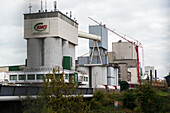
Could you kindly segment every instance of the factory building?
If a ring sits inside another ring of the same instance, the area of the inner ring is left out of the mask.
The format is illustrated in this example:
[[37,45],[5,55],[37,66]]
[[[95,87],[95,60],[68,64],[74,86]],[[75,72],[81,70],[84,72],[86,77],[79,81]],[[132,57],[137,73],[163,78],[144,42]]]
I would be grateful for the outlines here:
[[120,40],[117,42],[113,42],[112,45],[112,52],[115,53],[115,59],[118,59],[116,60],[121,59],[119,60],[124,59],[137,59],[137,56],[134,45],[128,42],[123,42]]
[[[40,11],[37,13],[30,13],[24,14],[24,39],[27,40],[27,57],[26,62],[24,66],[13,66],[1,67],[0,69],[1,83],[4,84],[4,83],[11,84],[9,83],[16,84],[24,84],[35,85],[40,84],[44,81],[42,81],[43,77],[50,73],[51,74],[53,73],[52,69],[58,69],[59,71],[56,75],[56,76],[61,75],[64,70],[64,73],[65,81],[68,81],[69,76],[73,76],[77,85],[79,81],[79,84],[84,85],[88,84],[88,75],[83,73],[77,72],[75,69],[75,47],[78,43],[78,36],[80,35],[78,29],[78,23],[70,17],[57,10],[49,12],[45,11]],[[88,36],[81,35],[85,37],[86,37],[90,36],[94,38],[94,37],[98,39],[98,36],[91,35],[89,34],[85,34]]]
[[[89,34],[78,30],[78,24],[76,20],[72,19],[72,15],[68,16],[56,9],[56,1],[54,7],[54,11],[49,12],[46,10],[44,11],[42,7],[42,1],[41,3],[41,9],[36,13],[31,13],[31,6],[29,13],[24,14],[24,38],[27,42],[27,58],[25,61],[25,65],[19,66],[14,66],[0,67],[0,79],[2,84],[37,85],[41,85],[43,81],[43,77],[49,74],[53,74],[53,69],[58,70],[58,73],[55,73],[55,76],[60,76],[64,70],[64,78],[67,83],[69,76],[73,77],[75,81],[75,85],[80,84],[82,88],[103,88],[116,89],[118,86],[118,67],[111,64],[109,64],[108,49],[108,32],[106,26],[98,25],[89,25]],[[78,38],[84,38],[89,40],[89,56],[83,57],[78,57],[77,65],[75,62],[75,48],[78,44]]]
[[78,62],[76,70],[86,72],[84,73],[88,73],[89,77],[89,87],[94,88],[100,88],[103,86],[119,87],[118,86],[118,69],[111,65],[109,65],[109,61],[107,53],[108,49],[108,33],[107,29],[106,29],[100,25],[92,25],[94,26],[89,26],[89,33],[92,34],[96,35],[101,36],[101,41],[97,42],[93,40],[89,40],[89,44],[90,54],[89,56],[82,57],[78,57]]
[[157,79],[157,70],[155,70],[154,66],[145,66],[144,69],[144,74],[143,79],[145,79],[152,80],[150,79],[154,80],[152,79]]
[[[115,67],[109,64],[109,59],[107,54],[108,46],[108,33],[106,29],[102,26],[98,25],[89,26],[89,34],[78,30],[78,23],[70,17],[57,10],[49,12],[40,10],[39,12],[35,13],[31,13],[24,14],[24,39],[27,40],[27,58],[24,66],[9,66],[0,68],[1,83],[13,84],[41,85],[43,77],[47,75],[48,73],[52,74],[52,69],[57,69],[60,71],[56,75],[60,75],[64,71],[64,77],[66,82],[68,82],[68,76],[73,76],[75,80],[77,86],[78,82],[81,86],[78,87],[95,88],[103,88],[107,87],[114,89],[118,87],[118,68]],[[87,57],[78,57],[78,64],[75,64],[75,48],[78,44],[78,38],[84,38],[89,39],[89,43],[90,55]]]
[[61,11],[57,11],[53,12],[46,12],[34,13],[24,14],[24,37],[27,41],[27,65],[26,70],[33,69],[33,70],[39,68],[44,67],[49,68],[53,68],[57,66],[61,67],[62,69],[63,65],[63,60],[64,56],[69,56],[72,60],[71,65],[72,63],[71,69],[74,70],[75,68],[75,47],[78,43],[78,23],[60,12]]
[[[119,69],[118,73],[119,77],[119,81],[126,81],[131,84],[138,84],[137,71],[137,56],[136,51],[134,45],[128,42],[123,42],[120,40],[117,42],[113,42],[112,45],[112,52],[108,52],[109,61],[111,64],[118,65]],[[141,72],[143,71],[141,71],[140,74],[142,74]]]

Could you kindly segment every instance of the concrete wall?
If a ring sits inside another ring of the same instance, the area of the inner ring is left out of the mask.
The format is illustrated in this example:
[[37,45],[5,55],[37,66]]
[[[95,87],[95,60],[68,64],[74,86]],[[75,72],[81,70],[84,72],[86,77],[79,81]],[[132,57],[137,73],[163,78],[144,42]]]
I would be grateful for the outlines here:
[[127,67],[137,67],[137,60],[135,59],[123,59],[117,60],[118,59],[114,60],[114,63],[121,63],[119,64],[126,63],[127,65]]
[[51,67],[52,66],[57,66],[55,65],[62,67],[62,57],[63,59],[62,52],[62,39],[60,38],[45,38],[44,41],[44,65],[47,66]]
[[107,85],[107,67],[100,67],[94,66],[96,67],[92,67],[92,88],[97,88],[98,85]]
[[137,59],[136,51],[134,45],[128,42],[115,42],[113,43],[112,44],[112,51],[116,53],[116,59]]
[[131,79],[130,83],[136,83],[137,85],[138,81],[137,72],[137,67],[135,68],[128,68],[128,71],[131,72]]
[[68,47],[69,52],[69,56],[73,57],[72,58],[72,68],[74,71],[75,67],[75,45],[71,43],[69,43],[69,49]]
[[63,56],[71,56],[72,58],[72,67],[73,71],[75,68],[75,46],[74,44],[62,39],[58,37],[58,38],[49,37],[47,38],[36,38],[27,39],[27,67],[30,68],[37,68],[43,66],[45,66],[49,67],[58,66],[62,67],[62,64]]
[[34,38],[32,39],[28,39],[27,42],[27,66],[29,67],[36,68],[43,65],[43,39],[38,39]]
[[120,68],[121,80],[123,81],[127,81],[127,64],[119,64]]
[[[74,44],[78,44],[78,29],[75,27],[69,24],[63,20],[57,17],[52,17],[54,18],[46,18],[34,19],[30,19],[24,20],[24,37],[25,39],[30,38],[37,38],[54,37],[60,37],[64,39],[69,41]],[[41,22],[44,21],[48,21],[49,23],[49,33],[40,33],[42,32],[34,34],[32,30],[33,30],[33,25],[34,27],[33,23],[37,22]]]
[[67,40],[63,40],[62,42],[62,46],[63,56],[69,56],[69,42]]

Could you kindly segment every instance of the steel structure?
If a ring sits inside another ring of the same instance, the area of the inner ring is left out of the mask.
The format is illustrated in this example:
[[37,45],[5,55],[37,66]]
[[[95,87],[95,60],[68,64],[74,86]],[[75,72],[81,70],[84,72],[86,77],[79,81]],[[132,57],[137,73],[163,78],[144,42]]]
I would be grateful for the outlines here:
[[[134,45],[136,50],[137,56],[137,70],[138,74],[137,72],[138,76],[137,74],[138,78],[138,82],[140,82],[140,72],[139,59],[139,47],[141,47],[143,52],[143,48],[143,47],[141,43],[137,40],[133,38],[129,37],[130,38],[136,41],[136,43],[129,40],[124,37],[128,36],[126,35],[123,36],[113,30],[112,30],[104,25],[103,25],[97,21],[93,19],[90,17],[88,17],[88,18],[97,24],[100,25],[108,30],[118,36],[130,43]],[[143,61],[143,66],[144,64],[144,60]],[[144,57],[142,58],[144,59]]]

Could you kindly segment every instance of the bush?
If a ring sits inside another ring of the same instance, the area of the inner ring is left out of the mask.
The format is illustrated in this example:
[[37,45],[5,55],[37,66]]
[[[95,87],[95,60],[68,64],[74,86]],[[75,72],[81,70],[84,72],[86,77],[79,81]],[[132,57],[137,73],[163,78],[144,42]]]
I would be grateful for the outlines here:
[[[53,71],[53,75],[48,74],[44,79],[43,89],[41,95],[39,95],[37,99],[32,99],[29,97],[28,96],[27,100],[23,102],[25,108],[23,112],[26,113],[55,113],[53,112],[60,113],[73,113],[78,112],[76,113],[90,112],[90,106],[88,106],[86,102],[84,102],[83,98],[84,97],[79,94],[77,95],[75,94],[76,90],[75,84],[71,76],[69,79],[69,83],[68,84],[64,82],[64,71],[60,77],[56,76],[56,73],[54,69]],[[75,97],[71,96],[69,96],[73,94],[73,92],[76,96]]]
[[145,113],[163,112],[164,112],[163,109],[162,109],[165,104],[165,102],[163,98],[156,93],[155,88],[154,90],[150,84],[145,84],[143,85],[139,85],[136,89],[132,90],[129,90],[124,93],[122,97],[122,100],[124,107],[128,108],[133,109],[136,111],[138,111],[138,109],[141,113],[140,109],[143,109],[141,110]]
[[131,109],[134,109],[136,107],[135,102],[136,97],[135,93],[131,90],[127,90],[129,91],[125,92],[122,98],[123,103],[124,107]]
[[135,107],[134,110],[134,112],[142,112],[142,111],[141,107]]

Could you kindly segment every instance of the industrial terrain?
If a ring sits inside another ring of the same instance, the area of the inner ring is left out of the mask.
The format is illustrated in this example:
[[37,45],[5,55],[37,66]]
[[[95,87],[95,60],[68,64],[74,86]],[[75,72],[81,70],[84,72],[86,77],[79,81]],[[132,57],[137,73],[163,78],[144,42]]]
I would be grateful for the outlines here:
[[[108,26],[99,22],[90,17],[89,18],[94,25],[88,25],[89,32],[80,31],[78,26],[82,25],[72,18],[72,14],[70,11],[70,15],[65,14],[57,9],[56,2],[54,2],[54,10],[48,11],[47,9],[43,10],[41,1],[41,9],[37,12],[31,12],[32,5],[29,6],[30,12],[24,14],[24,40],[26,40],[27,46],[27,58],[24,65],[4,66],[0,67],[0,112],[22,112],[23,108],[22,101],[27,99],[28,95],[35,100],[35,104],[41,97],[47,97],[48,101],[44,101],[41,103],[43,107],[55,104],[56,100],[54,99],[60,99],[69,103],[70,98],[70,103],[75,99],[74,103],[79,102],[85,108],[81,111],[86,110],[89,112],[99,113],[108,112],[106,113],[124,112],[128,113],[135,112],[142,112],[146,113],[159,112],[169,112],[170,102],[170,74],[166,76],[164,80],[160,80],[158,76],[157,71],[153,66],[144,66],[144,55],[143,53],[144,49],[142,43],[136,39],[122,35],[107,27]],[[76,58],[75,48],[78,44],[78,38],[82,38],[89,41],[89,53]],[[121,39],[117,42],[108,42],[108,32],[115,34]],[[112,51],[108,51],[108,43],[112,43]],[[43,109],[47,110],[55,110],[61,107],[55,108],[57,105],[49,109]],[[80,107],[75,105],[74,111]],[[17,108],[17,103],[21,107]],[[40,106],[37,104],[37,110]],[[10,111],[11,108],[14,111]],[[30,110],[35,110],[31,108]],[[63,107],[64,103],[62,103]]]

